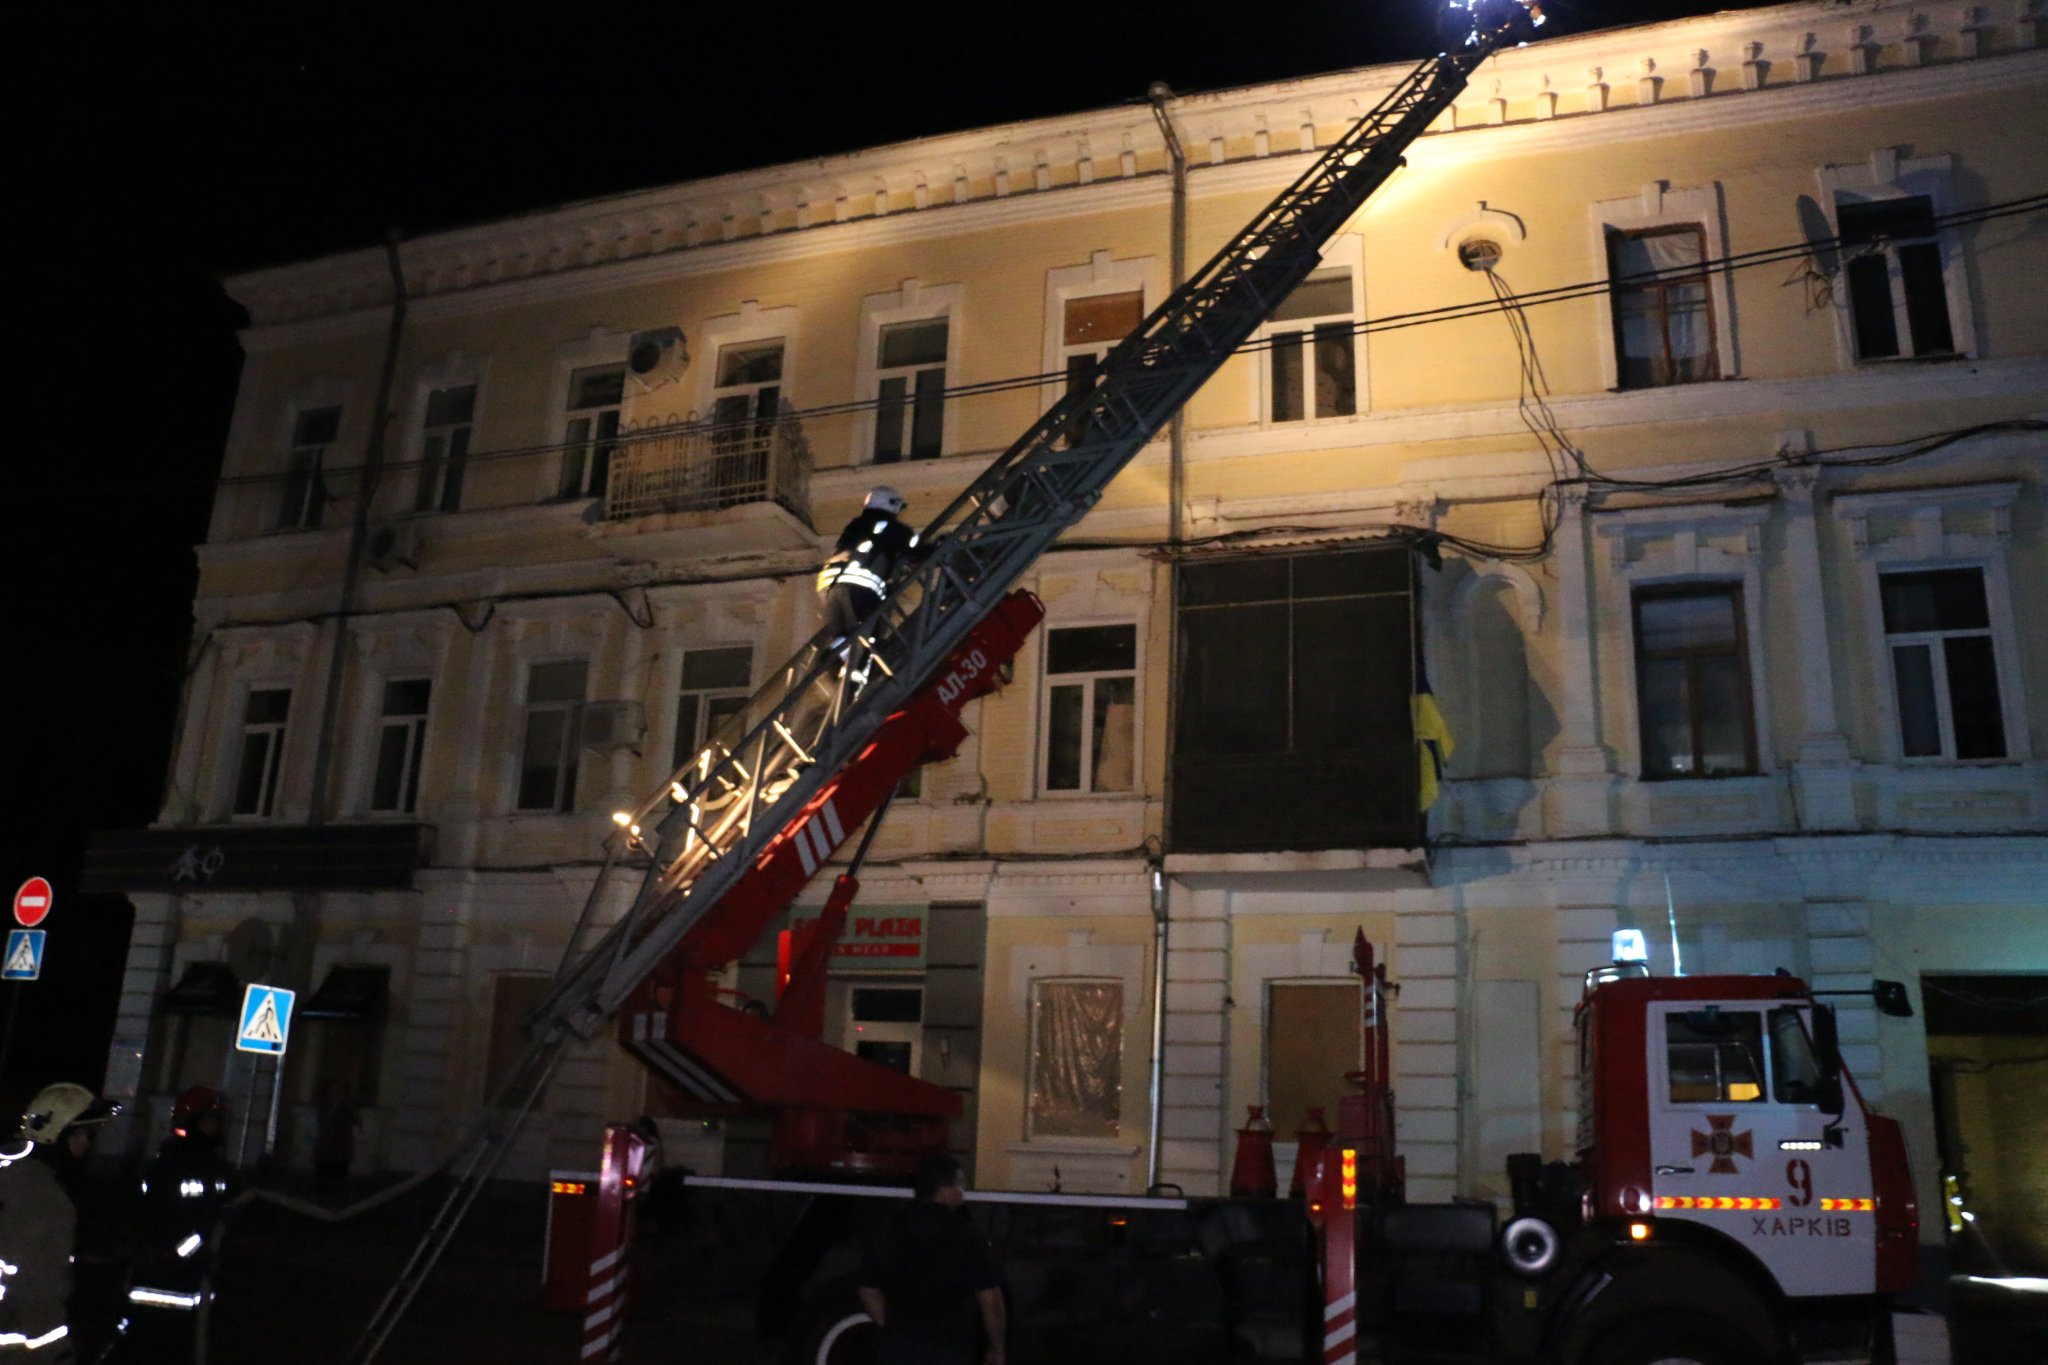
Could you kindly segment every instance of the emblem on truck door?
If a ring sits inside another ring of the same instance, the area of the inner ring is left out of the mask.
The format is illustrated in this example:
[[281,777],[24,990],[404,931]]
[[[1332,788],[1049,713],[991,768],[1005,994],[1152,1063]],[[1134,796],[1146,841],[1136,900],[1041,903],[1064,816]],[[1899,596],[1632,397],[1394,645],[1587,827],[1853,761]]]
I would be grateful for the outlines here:
[[1706,1115],[1710,1128],[1709,1133],[1691,1130],[1692,1156],[1711,1154],[1710,1174],[1738,1174],[1739,1169],[1734,1157],[1754,1157],[1752,1132],[1748,1130],[1738,1133],[1733,1132],[1734,1115]]

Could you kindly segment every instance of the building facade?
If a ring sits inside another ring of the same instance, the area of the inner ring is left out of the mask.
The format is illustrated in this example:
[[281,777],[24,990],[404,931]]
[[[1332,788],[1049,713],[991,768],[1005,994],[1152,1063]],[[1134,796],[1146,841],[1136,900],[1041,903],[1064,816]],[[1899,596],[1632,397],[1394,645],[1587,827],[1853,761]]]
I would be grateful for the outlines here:
[[[1829,990],[1904,979],[1918,1008],[1908,1021],[1842,998],[1844,1050],[1865,1094],[1906,1123],[1926,1208],[1954,1174],[2013,1258],[2048,1253],[2048,1164],[2018,1136],[2048,1111],[2048,1073],[2021,1060],[1984,1086],[2048,985],[2048,646],[2042,482],[2048,371],[2038,119],[2048,68],[2028,6],[1802,3],[1548,41],[1498,56],[1270,319],[1028,579],[1048,616],[1004,692],[974,704],[968,743],[894,806],[877,837],[826,1026],[835,1039],[963,1094],[958,1143],[988,1187],[1218,1191],[1249,1105],[1268,1106],[1282,1139],[1358,1065],[1352,936],[1362,929],[1402,987],[1391,1025],[1406,1165],[1418,1197],[1502,1195],[1507,1152],[1569,1153],[1576,1133],[1572,1008],[1617,927],[1645,930],[1659,971],[1792,971]],[[161,822],[98,844],[88,878],[131,894],[138,918],[108,1089],[140,1095],[143,1119],[185,1083],[225,1083],[262,1126],[274,1077],[230,1048],[239,983],[276,980],[302,991],[278,1114],[286,1155],[305,1160],[320,1096],[343,1084],[365,1105],[364,1167],[416,1170],[444,1150],[511,1061],[593,883],[610,812],[638,804],[818,626],[811,574],[870,484],[890,482],[930,515],[1173,287],[1175,162],[1154,111],[1140,105],[960,134],[633,194],[232,278],[248,357],[202,567],[188,692]],[[1185,259],[1202,261],[1403,73],[1379,68],[1161,102],[1184,153]],[[587,1164],[601,1122],[651,1112],[698,1169],[754,1170],[760,1133],[692,1119],[604,1039],[575,1050],[507,1173]],[[1412,692],[1416,643],[1454,743],[1423,832]],[[731,970],[734,990],[773,996],[774,941]]]

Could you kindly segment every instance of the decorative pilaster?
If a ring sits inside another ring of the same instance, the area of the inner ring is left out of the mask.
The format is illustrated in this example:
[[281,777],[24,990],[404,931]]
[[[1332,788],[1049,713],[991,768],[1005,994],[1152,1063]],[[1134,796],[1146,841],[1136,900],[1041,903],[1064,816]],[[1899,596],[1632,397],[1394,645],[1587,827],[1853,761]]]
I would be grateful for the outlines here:
[[1613,826],[1611,800],[1614,783],[1613,757],[1601,741],[1598,652],[1586,516],[1587,498],[1582,489],[1571,489],[1562,494],[1553,561],[1559,578],[1560,686],[1560,744],[1546,793],[1545,827],[1552,836],[1579,836],[1609,832]]
[[[1793,651],[1789,664],[1795,672],[1801,715],[1799,750],[1791,770],[1801,829],[1844,830],[1857,827],[1854,793],[1855,764],[1839,724],[1830,651],[1818,642]],[[1783,598],[1791,614],[1795,641],[1824,642],[1831,639],[1815,517],[1815,494],[1820,471],[1805,467],[1783,470],[1776,477],[1785,514],[1785,565],[1788,577]],[[1787,438],[1785,445],[1810,446],[1810,436],[1802,431]]]

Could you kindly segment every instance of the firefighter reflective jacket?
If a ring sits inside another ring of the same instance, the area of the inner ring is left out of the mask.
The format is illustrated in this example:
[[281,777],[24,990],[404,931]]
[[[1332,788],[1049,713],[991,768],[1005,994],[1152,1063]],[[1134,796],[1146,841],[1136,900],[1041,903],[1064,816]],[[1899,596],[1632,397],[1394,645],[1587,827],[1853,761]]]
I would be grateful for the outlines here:
[[77,1215],[51,1164],[34,1153],[34,1145],[25,1138],[0,1143],[0,1359],[47,1349],[54,1356],[68,1346],[67,1301],[70,1291]]
[[893,515],[868,509],[852,518],[841,532],[834,551],[818,575],[816,586],[821,595],[839,586],[861,588],[882,596],[889,576],[898,563],[913,555],[918,545],[918,535]]
[[197,1134],[167,1139],[144,1174],[142,1244],[132,1276],[130,1303],[158,1308],[193,1309],[203,1303],[210,1290],[210,1274],[216,1258],[221,1219],[233,1191],[234,1169],[219,1152],[217,1139]]

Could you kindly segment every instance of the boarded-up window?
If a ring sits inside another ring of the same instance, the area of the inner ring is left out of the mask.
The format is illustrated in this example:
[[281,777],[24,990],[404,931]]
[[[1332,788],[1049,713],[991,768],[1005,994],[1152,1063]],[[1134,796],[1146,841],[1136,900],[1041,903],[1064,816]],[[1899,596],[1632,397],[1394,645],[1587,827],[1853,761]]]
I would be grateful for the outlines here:
[[1118,1134],[1121,1097],[1121,1065],[1123,990],[1120,981],[1042,980],[1033,982],[1031,1076],[1027,1137],[1115,1138]]
[[530,1045],[524,1023],[545,996],[551,979],[540,974],[503,973],[494,976],[492,984],[490,1030],[485,1076],[484,1097],[487,1102],[495,1096],[510,1077]]
[[1310,1107],[1322,1108],[1334,1128],[1338,1099],[1355,1091],[1344,1079],[1347,1073],[1362,1069],[1360,993],[1356,980],[1269,984],[1266,1036],[1266,1110],[1277,1134],[1286,1139],[1302,1124]]

